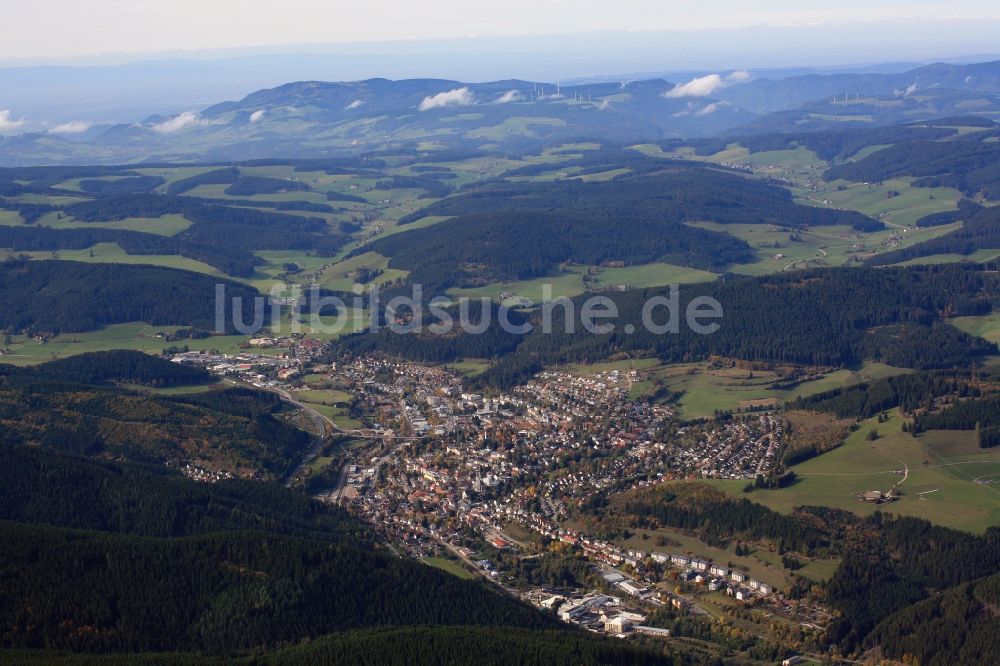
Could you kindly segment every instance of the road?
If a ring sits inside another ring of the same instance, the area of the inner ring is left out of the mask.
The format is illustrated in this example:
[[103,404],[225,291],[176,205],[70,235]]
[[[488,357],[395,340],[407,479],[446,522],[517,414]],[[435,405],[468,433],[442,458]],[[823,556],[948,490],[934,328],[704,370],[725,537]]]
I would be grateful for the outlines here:
[[285,478],[284,483],[286,487],[290,487],[294,481],[301,473],[304,468],[318,456],[327,440],[328,432],[335,432],[341,430],[334,422],[310,407],[292,398],[290,394],[283,390],[277,389],[273,391],[278,394],[281,399],[298,408],[309,418],[313,421],[317,434],[306,450],[301,460]]
[[481,567],[480,567],[463,554],[459,548],[436,536],[432,535],[432,538],[461,560],[477,574],[498,587],[510,595],[515,598],[520,599],[520,595],[517,591],[502,584],[499,580],[492,577],[485,573]]

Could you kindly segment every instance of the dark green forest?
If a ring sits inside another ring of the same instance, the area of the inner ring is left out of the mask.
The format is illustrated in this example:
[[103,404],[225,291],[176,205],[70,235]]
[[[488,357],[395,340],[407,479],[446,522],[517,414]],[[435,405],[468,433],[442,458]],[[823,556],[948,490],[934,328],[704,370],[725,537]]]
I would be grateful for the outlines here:
[[858,161],[846,163],[832,167],[824,176],[828,179],[843,179],[855,181],[878,182],[902,176],[916,177],[915,185],[919,187],[952,187],[970,196],[981,195],[990,200],[1000,199],[1000,144],[993,142],[981,142],[974,133],[971,138],[949,141],[916,141],[900,143],[883,149]]
[[[0,613],[3,617],[2,647],[110,653],[177,651],[230,657],[252,650],[292,646],[268,657],[278,663],[358,663],[355,658],[366,653],[366,663],[455,663],[491,645],[497,662],[523,658],[525,663],[651,664],[676,663],[633,648],[559,628],[557,621],[476,582],[465,581],[432,568],[385,554],[353,519],[279,486],[240,481],[202,485],[162,471],[77,458],[31,448],[4,446],[0,478]],[[338,631],[434,624],[436,628],[406,628],[320,637]],[[32,660],[32,652],[13,652],[14,659]]]
[[[81,380],[92,378],[103,381],[135,366],[118,361],[87,365],[78,362],[46,364],[37,369],[22,369],[0,364],[0,443],[39,446],[68,453],[153,464],[177,465],[189,461],[238,476],[266,479],[282,479],[311,440],[310,436],[275,416],[282,404],[274,393],[242,388],[219,389],[185,396],[156,396],[126,389],[81,384]],[[137,378],[162,385],[179,376],[146,366]]]
[[365,247],[391,257],[390,266],[411,271],[413,281],[434,289],[512,279],[524,279],[551,274],[560,262],[571,261],[588,265],[617,260],[629,265],[658,261],[714,269],[754,259],[748,244],[729,235],[687,226],[687,222],[709,221],[724,224],[775,224],[792,229],[820,225],[845,224],[869,231],[882,228],[881,223],[858,213],[804,206],[794,203],[788,190],[722,170],[676,163],[665,171],[661,162],[657,171],[637,158],[639,173],[592,184],[573,179],[547,183],[496,182],[438,202],[400,221],[403,225],[429,215],[451,216],[455,219],[378,240]]
[[226,331],[233,331],[232,312],[233,298],[240,297],[242,321],[248,324],[254,321],[254,298],[264,298],[254,289],[243,284],[182,270],[142,265],[98,264],[63,261],[20,261],[16,259],[0,263],[0,329],[15,333],[61,333],[91,331],[111,324],[142,321],[154,325],[191,327],[203,330],[215,330],[216,284],[223,284],[226,290]]
[[[994,344],[968,335],[947,324],[943,315],[980,314],[990,312],[996,297],[997,277],[970,266],[942,266],[917,268],[816,270],[757,278],[734,278],[707,284],[685,286],[680,289],[677,333],[658,334],[642,326],[642,307],[653,297],[669,297],[669,289],[646,289],[611,295],[619,313],[613,331],[595,335],[584,330],[579,318],[583,296],[572,300],[570,308],[556,302],[551,310],[552,332],[544,333],[539,312],[530,318],[535,329],[523,336],[501,332],[494,315],[490,334],[400,335],[388,329],[342,338],[337,344],[340,351],[378,350],[421,360],[443,362],[465,357],[501,357],[495,365],[473,380],[482,384],[511,385],[527,378],[542,364],[604,360],[613,354],[654,355],[667,363],[700,360],[713,355],[742,359],[832,366],[849,365],[870,359],[917,369],[965,366],[978,357],[995,352]],[[688,303],[700,296],[714,297],[724,310],[717,332],[702,336],[689,328],[683,318]],[[655,311],[654,321],[662,326],[670,316],[665,306]],[[624,326],[629,322],[637,328],[629,334]]]
[[201,367],[171,362],[159,357],[132,350],[113,350],[105,352],[88,352],[42,363],[34,366],[19,367],[0,365],[0,376],[20,382],[27,382],[49,379],[59,382],[78,382],[82,384],[134,384],[156,387],[184,386],[208,383],[216,380],[213,375]]
[[904,412],[911,413],[918,409],[930,409],[937,397],[948,395],[963,397],[977,394],[977,390],[971,380],[973,376],[969,369],[942,371],[927,371],[885,378],[870,382],[818,393],[807,397],[800,397],[788,404],[793,409],[802,409],[832,413],[842,418],[866,419],[886,410],[898,407]]

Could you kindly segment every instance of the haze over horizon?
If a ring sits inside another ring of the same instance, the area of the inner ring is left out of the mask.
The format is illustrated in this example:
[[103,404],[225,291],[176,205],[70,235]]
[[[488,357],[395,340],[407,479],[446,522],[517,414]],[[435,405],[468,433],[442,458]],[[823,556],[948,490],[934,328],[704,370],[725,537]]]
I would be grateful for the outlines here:
[[[713,41],[723,32],[734,33],[739,48],[740,31],[767,28],[779,39],[758,45],[779,53],[797,40],[795,36],[827,29],[835,33],[848,27],[852,34],[850,54],[864,48],[865,34],[875,25],[884,41],[883,54],[903,55],[897,45],[902,40],[911,46],[921,42],[931,52],[975,53],[977,46],[991,46],[989,25],[1000,20],[1000,2],[901,0],[873,3],[856,0],[819,0],[806,9],[791,0],[777,0],[752,11],[734,0],[710,0],[693,7],[687,3],[628,0],[611,5],[595,0],[529,2],[525,0],[500,0],[484,8],[453,0],[399,5],[391,0],[375,0],[348,10],[317,0],[289,0],[279,5],[241,2],[218,0],[208,5],[189,0],[161,3],[148,0],[96,0],[84,4],[61,0],[40,3],[4,2],[9,7],[0,26],[0,60],[64,62],[81,58],[179,54],[196,55],[202,50],[247,49],[254,51],[334,45],[393,47],[392,43],[462,41],[486,38],[535,37],[548,38],[585,33],[635,32],[642,43],[644,34],[673,33],[685,44],[692,38]],[[818,63],[805,52],[797,62]],[[714,49],[727,51],[725,43],[712,43]]]

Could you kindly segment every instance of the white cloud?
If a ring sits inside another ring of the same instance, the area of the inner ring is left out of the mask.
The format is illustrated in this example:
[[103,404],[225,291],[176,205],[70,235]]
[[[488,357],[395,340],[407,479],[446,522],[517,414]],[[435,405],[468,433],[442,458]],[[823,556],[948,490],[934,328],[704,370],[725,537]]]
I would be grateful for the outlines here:
[[894,91],[897,97],[906,97],[911,95],[917,91],[918,87],[916,83],[913,83],[904,90],[898,90],[898,89]]
[[516,90],[511,90],[506,92],[498,99],[496,103],[501,104],[511,103],[516,102],[522,101],[524,99],[520,91]]
[[436,108],[439,108],[451,105],[470,105],[475,103],[474,97],[467,87],[463,87],[449,91],[436,94],[436,95],[425,97],[419,106],[419,111],[425,111]]
[[718,74],[711,74],[693,79],[687,83],[679,85],[663,94],[668,98],[695,97],[704,97],[731,85],[745,82],[751,79],[751,73],[743,70],[737,70],[724,77]]
[[263,118],[266,113],[266,109],[255,110],[250,116],[248,120],[252,123],[257,123]]
[[193,125],[200,125],[209,124],[205,121],[201,120],[195,112],[189,111],[180,114],[161,123],[152,125],[153,130],[160,133],[172,133]]
[[51,134],[77,134],[85,132],[92,127],[92,123],[85,121],[72,121],[55,126],[47,131]]
[[345,107],[345,110],[353,110],[358,108],[365,103],[361,100],[355,100]]
[[11,119],[11,110],[0,110],[0,133],[16,129],[24,125],[27,121],[21,120],[16,121]]
[[729,104],[725,102],[716,102],[707,105],[696,112],[696,116],[704,116],[712,114],[721,109],[729,106]]
[[696,78],[685,84],[680,84],[665,93],[664,96],[669,98],[692,97],[699,97],[708,96],[716,90],[724,87],[725,83],[721,76],[717,74],[711,74],[703,77]]

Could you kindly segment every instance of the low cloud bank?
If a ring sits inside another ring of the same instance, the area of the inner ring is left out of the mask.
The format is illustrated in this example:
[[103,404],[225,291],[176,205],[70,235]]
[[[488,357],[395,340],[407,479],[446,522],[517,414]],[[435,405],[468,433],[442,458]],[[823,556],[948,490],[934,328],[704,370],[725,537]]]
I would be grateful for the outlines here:
[[0,112],[0,133],[16,129],[27,123],[23,120],[11,120],[11,110],[2,109]]
[[721,89],[750,80],[752,75],[748,71],[738,70],[724,76],[717,74],[711,74],[693,79],[687,83],[678,85],[664,94],[666,98],[700,97],[708,96]]
[[521,101],[524,99],[522,94],[517,90],[511,90],[504,93],[497,101],[498,104],[503,104],[517,102]]
[[475,104],[475,98],[466,86],[456,89],[425,97],[419,105],[419,110],[423,111],[450,106],[461,106]]
[[47,131],[51,134],[77,134],[85,132],[92,127],[92,123],[84,121],[71,121],[66,123],[55,126]]
[[152,125],[153,130],[160,133],[172,133],[193,125],[205,125],[210,123],[203,120],[194,112],[188,111],[180,114],[161,123]]

